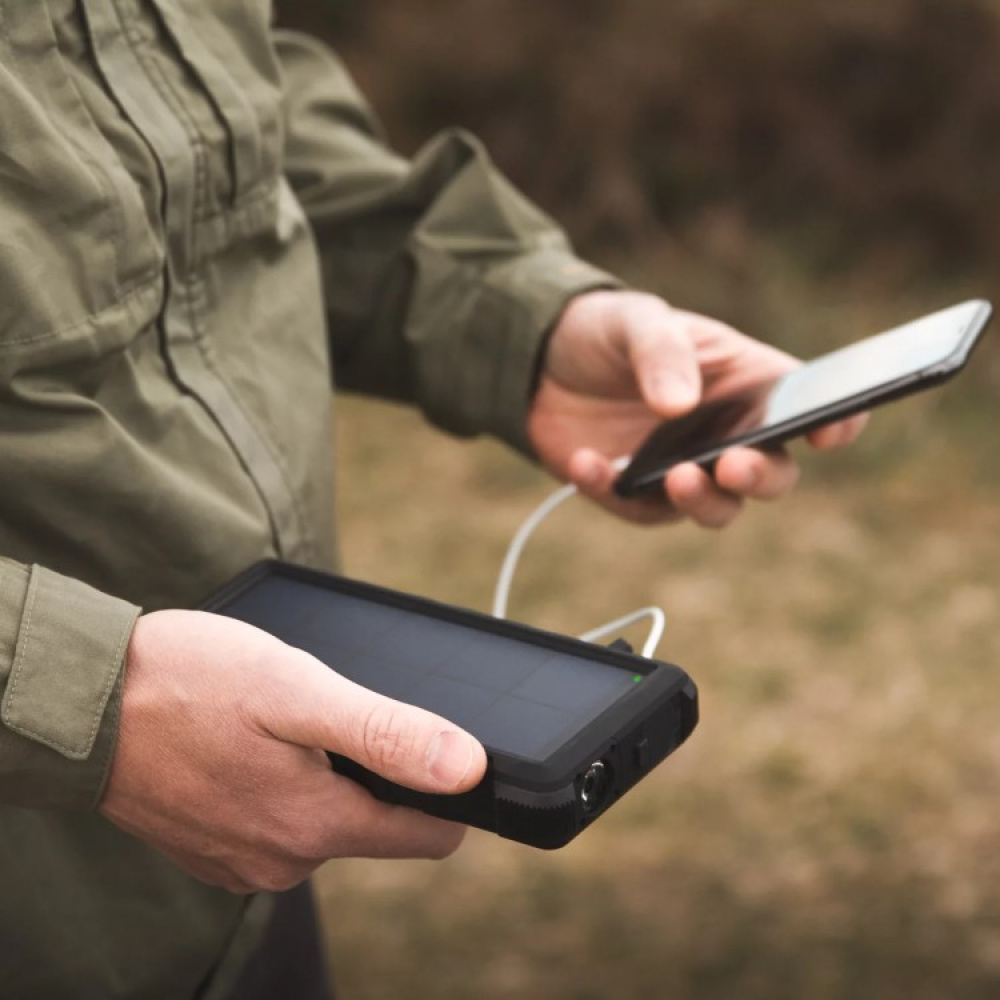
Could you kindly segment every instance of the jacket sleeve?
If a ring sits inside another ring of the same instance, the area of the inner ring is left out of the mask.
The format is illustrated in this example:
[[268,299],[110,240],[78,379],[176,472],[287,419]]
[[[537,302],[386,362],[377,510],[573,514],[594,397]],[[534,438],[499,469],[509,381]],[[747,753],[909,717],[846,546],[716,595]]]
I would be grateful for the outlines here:
[[432,422],[458,435],[490,433],[527,452],[525,421],[544,338],[570,297],[590,288],[617,286],[616,279],[576,258],[560,229],[498,174],[478,141],[461,131],[447,131],[424,148],[411,164],[388,150],[372,115],[339,61],[315,39],[280,31],[275,37],[285,77],[286,173],[312,225],[319,246],[335,377],[340,386],[418,404]]
[[89,809],[96,805],[102,794],[115,744],[122,671],[126,649],[139,609],[70,578],[45,569],[0,558],[0,803],[31,808]]

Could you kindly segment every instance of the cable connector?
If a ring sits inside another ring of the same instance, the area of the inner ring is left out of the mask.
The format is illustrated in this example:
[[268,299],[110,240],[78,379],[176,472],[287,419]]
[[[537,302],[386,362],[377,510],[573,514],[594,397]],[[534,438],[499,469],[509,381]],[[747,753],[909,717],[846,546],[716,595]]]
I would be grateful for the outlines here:
[[608,649],[618,652],[622,652],[628,654],[634,654],[634,647],[626,640],[622,637],[618,637],[606,646]]

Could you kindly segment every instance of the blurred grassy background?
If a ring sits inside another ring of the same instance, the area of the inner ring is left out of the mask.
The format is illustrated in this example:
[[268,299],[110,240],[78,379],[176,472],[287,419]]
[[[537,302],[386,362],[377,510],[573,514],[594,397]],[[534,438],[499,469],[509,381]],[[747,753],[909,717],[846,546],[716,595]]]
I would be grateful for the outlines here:
[[[838,456],[802,456],[805,474],[799,491],[778,506],[757,506],[719,535],[684,526],[651,532],[619,525],[580,502],[546,525],[528,551],[512,596],[514,616],[571,633],[650,601],[666,608],[670,624],[659,654],[685,666],[699,682],[704,718],[692,741],[567,850],[545,855],[474,832],[458,855],[443,864],[340,862],[325,867],[319,881],[342,992],[346,998],[750,998],[995,998],[1000,991],[1000,686],[993,676],[1000,653],[1000,471],[996,433],[1000,408],[1000,337],[993,331],[962,378],[941,391],[881,411],[858,446]],[[460,123],[482,135],[507,173],[566,225],[581,251],[641,286],[808,356],[972,294],[1000,299],[1000,3],[995,0],[771,0],[546,0],[423,1],[278,0],[280,17],[333,39],[383,116],[395,145],[410,152],[439,127]],[[447,442],[410,413],[354,398],[340,407],[341,510],[346,568],[352,575],[484,609],[509,535],[550,488],[540,473],[489,442]]]

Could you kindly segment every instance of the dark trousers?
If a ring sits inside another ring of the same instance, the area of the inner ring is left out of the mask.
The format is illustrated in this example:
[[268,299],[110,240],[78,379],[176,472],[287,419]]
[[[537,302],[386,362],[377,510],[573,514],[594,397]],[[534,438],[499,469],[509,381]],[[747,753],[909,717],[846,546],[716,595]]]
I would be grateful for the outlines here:
[[244,969],[230,1000],[333,1000],[334,996],[326,964],[311,884],[307,882],[278,896],[270,923],[263,939]]

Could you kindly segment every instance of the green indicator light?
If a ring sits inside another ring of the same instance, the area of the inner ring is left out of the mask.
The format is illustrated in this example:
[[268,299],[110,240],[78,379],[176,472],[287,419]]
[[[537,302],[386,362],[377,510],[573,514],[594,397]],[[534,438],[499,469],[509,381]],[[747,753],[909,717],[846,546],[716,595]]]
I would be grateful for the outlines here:
[[639,683],[644,679],[643,675],[639,675],[637,674],[632,676],[633,683]]

